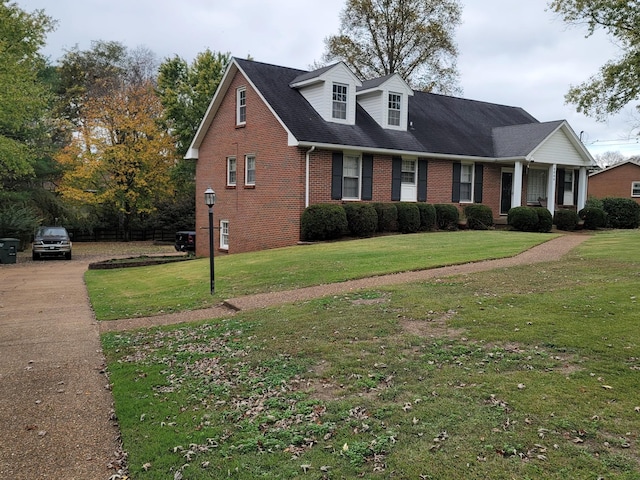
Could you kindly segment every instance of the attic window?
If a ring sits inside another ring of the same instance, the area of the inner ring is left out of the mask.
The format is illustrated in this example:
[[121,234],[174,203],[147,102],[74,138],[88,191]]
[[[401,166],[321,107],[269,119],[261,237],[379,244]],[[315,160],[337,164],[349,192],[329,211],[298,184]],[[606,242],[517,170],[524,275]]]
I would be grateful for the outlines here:
[[388,124],[391,126],[400,126],[402,97],[399,93],[389,93],[388,100]]
[[333,84],[333,91],[332,118],[337,119],[347,119],[347,100],[348,86],[343,84]]
[[237,89],[236,96],[236,125],[244,125],[246,122],[246,87],[241,87]]

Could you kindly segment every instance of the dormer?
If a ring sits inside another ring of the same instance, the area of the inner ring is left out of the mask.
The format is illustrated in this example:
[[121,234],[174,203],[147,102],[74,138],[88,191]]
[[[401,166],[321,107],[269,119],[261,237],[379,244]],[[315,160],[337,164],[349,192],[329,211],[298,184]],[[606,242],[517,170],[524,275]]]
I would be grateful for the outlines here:
[[365,81],[357,90],[357,101],[367,112],[382,128],[396,130],[406,131],[408,119],[408,97],[414,95],[413,91],[405,81],[397,74],[391,74],[386,76],[371,80]]
[[325,121],[351,125],[355,125],[356,89],[363,84],[344,63],[340,62],[299,76],[290,83],[290,87],[297,89],[321,116]]

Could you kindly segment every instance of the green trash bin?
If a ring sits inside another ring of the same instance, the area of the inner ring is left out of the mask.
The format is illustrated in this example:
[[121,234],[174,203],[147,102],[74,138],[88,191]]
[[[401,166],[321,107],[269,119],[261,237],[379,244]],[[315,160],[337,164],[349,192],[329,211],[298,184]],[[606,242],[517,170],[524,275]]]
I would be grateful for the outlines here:
[[14,238],[0,238],[0,264],[15,264],[17,260],[17,253],[19,246],[19,240]]

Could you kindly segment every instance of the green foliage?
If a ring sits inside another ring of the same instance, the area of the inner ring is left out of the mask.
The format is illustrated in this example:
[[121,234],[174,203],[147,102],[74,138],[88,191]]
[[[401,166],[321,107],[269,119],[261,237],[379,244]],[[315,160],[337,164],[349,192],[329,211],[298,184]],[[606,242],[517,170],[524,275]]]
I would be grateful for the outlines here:
[[398,202],[396,206],[398,213],[398,227],[400,232],[405,234],[408,233],[414,233],[419,231],[421,223],[420,214],[417,204],[404,202]]
[[538,217],[538,222],[537,231],[545,233],[550,232],[553,226],[553,217],[550,211],[545,207],[534,207],[534,211],[535,210]]
[[640,205],[633,200],[628,198],[623,198],[609,197],[602,200],[603,209],[607,216],[607,226],[613,228],[634,229],[640,227]]
[[479,204],[472,204],[464,207],[464,214],[467,220],[468,228],[474,230],[485,230],[493,226],[493,214],[491,208],[485,205]]
[[593,206],[587,206],[578,212],[579,217],[584,221],[584,228],[591,230],[594,230],[605,227],[607,222],[607,216],[604,210],[600,208]]
[[315,204],[306,208],[301,217],[301,225],[302,239],[306,241],[316,241],[336,239],[345,234],[348,230],[348,225],[347,216],[345,210],[341,205],[333,204]]
[[456,27],[461,23],[461,4],[456,0],[392,0],[384,2],[369,0],[348,0],[340,17],[341,23],[339,33],[326,39],[326,51],[323,59],[327,64],[342,59],[362,80],[398,73],[415,89],[445,93],[453,93],[457,91],[456,83],[457,77],[456,64],[457,48],[454,40]]
[[567,231],[571,231],[575,230],[580,219],[578,215],[574,210],[570,209],[559,209],[555,211],[554,216],[553,222],[559,230]]
[[507,217],[507,223],[515,229],[520,231],[529,232],[534,232],[538,231],[539,217],[535,208],[526,206],[520,206],[518,207],[514,207],[509,210]]
[[437,227],[441,230],[455,230],[458,228],[457,225],[460,215],[458,208],[452,204],[435,204],[436,217]]
[[436,211],[434,205],[426,203],[420,202],[417,205],[420,212],[420,231],[430,231],[435,229],[437,216]]
[[378,215],[378,232],[398,232],[398,212],[395,203],[372,203]]
[[33,209],[27,206],[16,203],[11,203],[0,206],[0,238],[16,238],[20,240],[22,249],[28,243],[35,230],[40,225],[41,220]]
[[350,202],[343,205],[347,217],[348,229],[351,235],[358,237],[370,237],[378,230],[378,215],[374,207],[368,203],[358,203]]
[[590,195],[585,204],[585,207],[594,207],[598,208],[603,209],[603,204],[602,200],[591,196]]

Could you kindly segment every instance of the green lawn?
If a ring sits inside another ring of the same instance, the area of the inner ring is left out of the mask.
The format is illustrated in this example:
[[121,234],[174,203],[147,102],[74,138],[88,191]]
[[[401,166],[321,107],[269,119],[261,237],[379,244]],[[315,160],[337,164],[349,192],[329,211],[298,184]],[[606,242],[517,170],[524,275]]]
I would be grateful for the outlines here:
[[465,231],[386,236],[369,239],[300,246],[219,257],[215,259],[216,294],[211,297],[209,287],[209,260],[202,259],[168,265],[112,270],[89,270],[85,276],[96,318],[103,320],[148,316],[188,309],[204,308],[225,299],[260,292],[284,290],[404,271],[417,270],[453,264],[511,256],[554,237],[556,235],[498,231]]
[[183,479],[342,479],[358,478],[403,479],[640,479],[638,437],[640,433],[640,315],[636,298],[640,288],[640,231],[600,232],[560,262],[518,267],[358,292],[244,313],[226,319],[123,333],[104,334],[102,339],[131,477],[144,480],[173,478],[179,469]]

